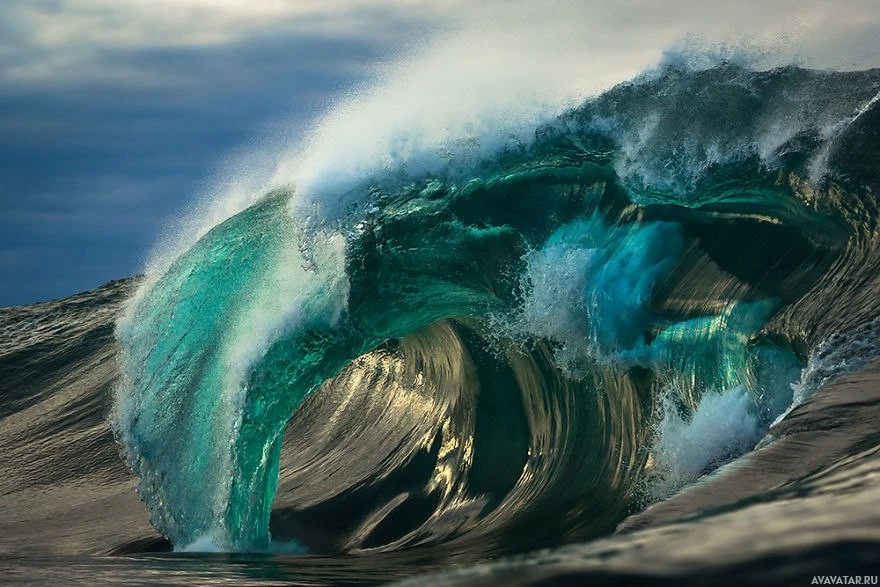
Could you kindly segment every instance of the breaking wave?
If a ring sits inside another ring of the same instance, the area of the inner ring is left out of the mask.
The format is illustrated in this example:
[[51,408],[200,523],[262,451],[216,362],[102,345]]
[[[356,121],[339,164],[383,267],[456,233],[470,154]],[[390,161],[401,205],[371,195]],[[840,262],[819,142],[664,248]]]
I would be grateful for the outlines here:
[[[114,427],[140,480],[139,491],[157,528],[180,549],[354,551],[434,544],[497,555],[608,534],[626,516],[756,446],[773,422],[829,378],[859,364],[866,347],[877,348],[876,319],[880,314],[880,252],[877,233],[880,145],[880,70],[836,74],[788,67],[761,72],[726,63],[702,70],[670,63],[555,115],[543,113],[524,124],[468,127],[437,137],[400,133],[364,137],[371,125],[336,126],[297,160],[297,173],[278,172],[271,188],[252,205],[217,224],[142,286],[117,326],[123,379],[117,388]],[[364,152],[345,144],[346,131],[356,136]]]

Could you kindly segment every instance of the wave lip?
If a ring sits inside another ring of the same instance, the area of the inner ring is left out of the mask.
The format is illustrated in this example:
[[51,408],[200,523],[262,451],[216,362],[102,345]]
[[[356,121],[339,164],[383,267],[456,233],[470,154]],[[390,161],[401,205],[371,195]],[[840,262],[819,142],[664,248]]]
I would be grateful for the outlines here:
[[[589,538],[609,532],[624,516],[750,448],[793,402],[793,388],[812,351],[836,332],[849,332],[877,316],[876,167],[852,155],[851,145],[871,154],[880,151],[877,120],[880,72],[829,73],[787,68],[762,73],[726,65],[697,72],[668,67],[619,86],[537,128],[533,142],[519,142],[477,162],[469,171],[386,169],[371,177],[333,222],[300,216],[292,189],[279,189],[211,230],[140,293],[116,328],[124,377],[117,390],[114,426],[140,479],[139,491],[157,528],[180,548],[202,541],[223,550],[267,549],[279,480],[302,502],[287,509],[289,537],[315,549],[392,549],[434,542],[499,553]],[[328,511],[333,502],[351,514],[323,535],[307,527],[305,510]]]

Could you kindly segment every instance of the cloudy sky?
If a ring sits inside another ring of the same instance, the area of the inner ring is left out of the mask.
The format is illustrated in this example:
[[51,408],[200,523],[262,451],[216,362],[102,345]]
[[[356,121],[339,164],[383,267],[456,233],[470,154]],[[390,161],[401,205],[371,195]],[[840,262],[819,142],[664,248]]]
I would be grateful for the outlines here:
[[[200,200],[218,198],[232,176],[277,173],[278,165],[261,159],[294,149],[314,120],[347,95],[349,103],[362,93],[394,103],[382,116],[426,117],[426,109],[479,110],[480,105],[461,96],[484,96],[481,106],[542,88],[535,100],[587,95],[659,61],[670,48],[693,42],[759,47],[783,60],[816,67],[855,68],[879,65],[880,0],[773,0],[714,3],[691,0],[597,2],[479,3],[445,0],[4,0],[0,4],[0,307],[66,296],[141,271],[160,232]],[[411,86],[429,86],[433,101],[422,100]]]

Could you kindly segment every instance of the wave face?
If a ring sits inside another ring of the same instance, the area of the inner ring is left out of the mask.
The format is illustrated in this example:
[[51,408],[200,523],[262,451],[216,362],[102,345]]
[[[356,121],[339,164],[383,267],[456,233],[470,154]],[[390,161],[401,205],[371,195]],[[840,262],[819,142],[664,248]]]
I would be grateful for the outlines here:
[[762,73],[726,64],[699,72],[669,66],[625,83],[538,127],[529,142],[515,141],[462,169],[451,145],[447,167],[386,166],[323,198],[345,205],[331,217],[293,188],[279,188],[212,229],[136,295],[117,327],[123,376],[116,393],[114,427],[140,480],[139,491],[157,529],[182,549],[256,550],[279,547],[315,551],[393,550],[418,545],[451,545],[458,551],[498,554],[592,538],[609,532],[626,516],[755,446],[772,423],[830,375],[818,362],[838,342],[880,316],[877,201],[880,154],[880,71],[832,73],[785,68]]

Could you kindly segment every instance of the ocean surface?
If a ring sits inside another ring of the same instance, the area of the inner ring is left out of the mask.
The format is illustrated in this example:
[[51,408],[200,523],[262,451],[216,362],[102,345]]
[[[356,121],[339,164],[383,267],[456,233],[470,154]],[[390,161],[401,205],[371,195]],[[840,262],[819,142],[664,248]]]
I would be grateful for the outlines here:
[[297,183],[272,185],[251,204],[191,233],[189,242],[141,277],[117,281],[63,300],[0,310],[0,583],[121,584],[435,585],[668,583],[683,584],[810,584],[816,577],[876,579],[880,565],[880,284],[880,70],[840,73],[788,67],[763,72],[724,62],[706,70],[666,64],[555,115],[524,133],[473,136],[434,146],[397,138],[390,155],[358,163],[309,164]]

